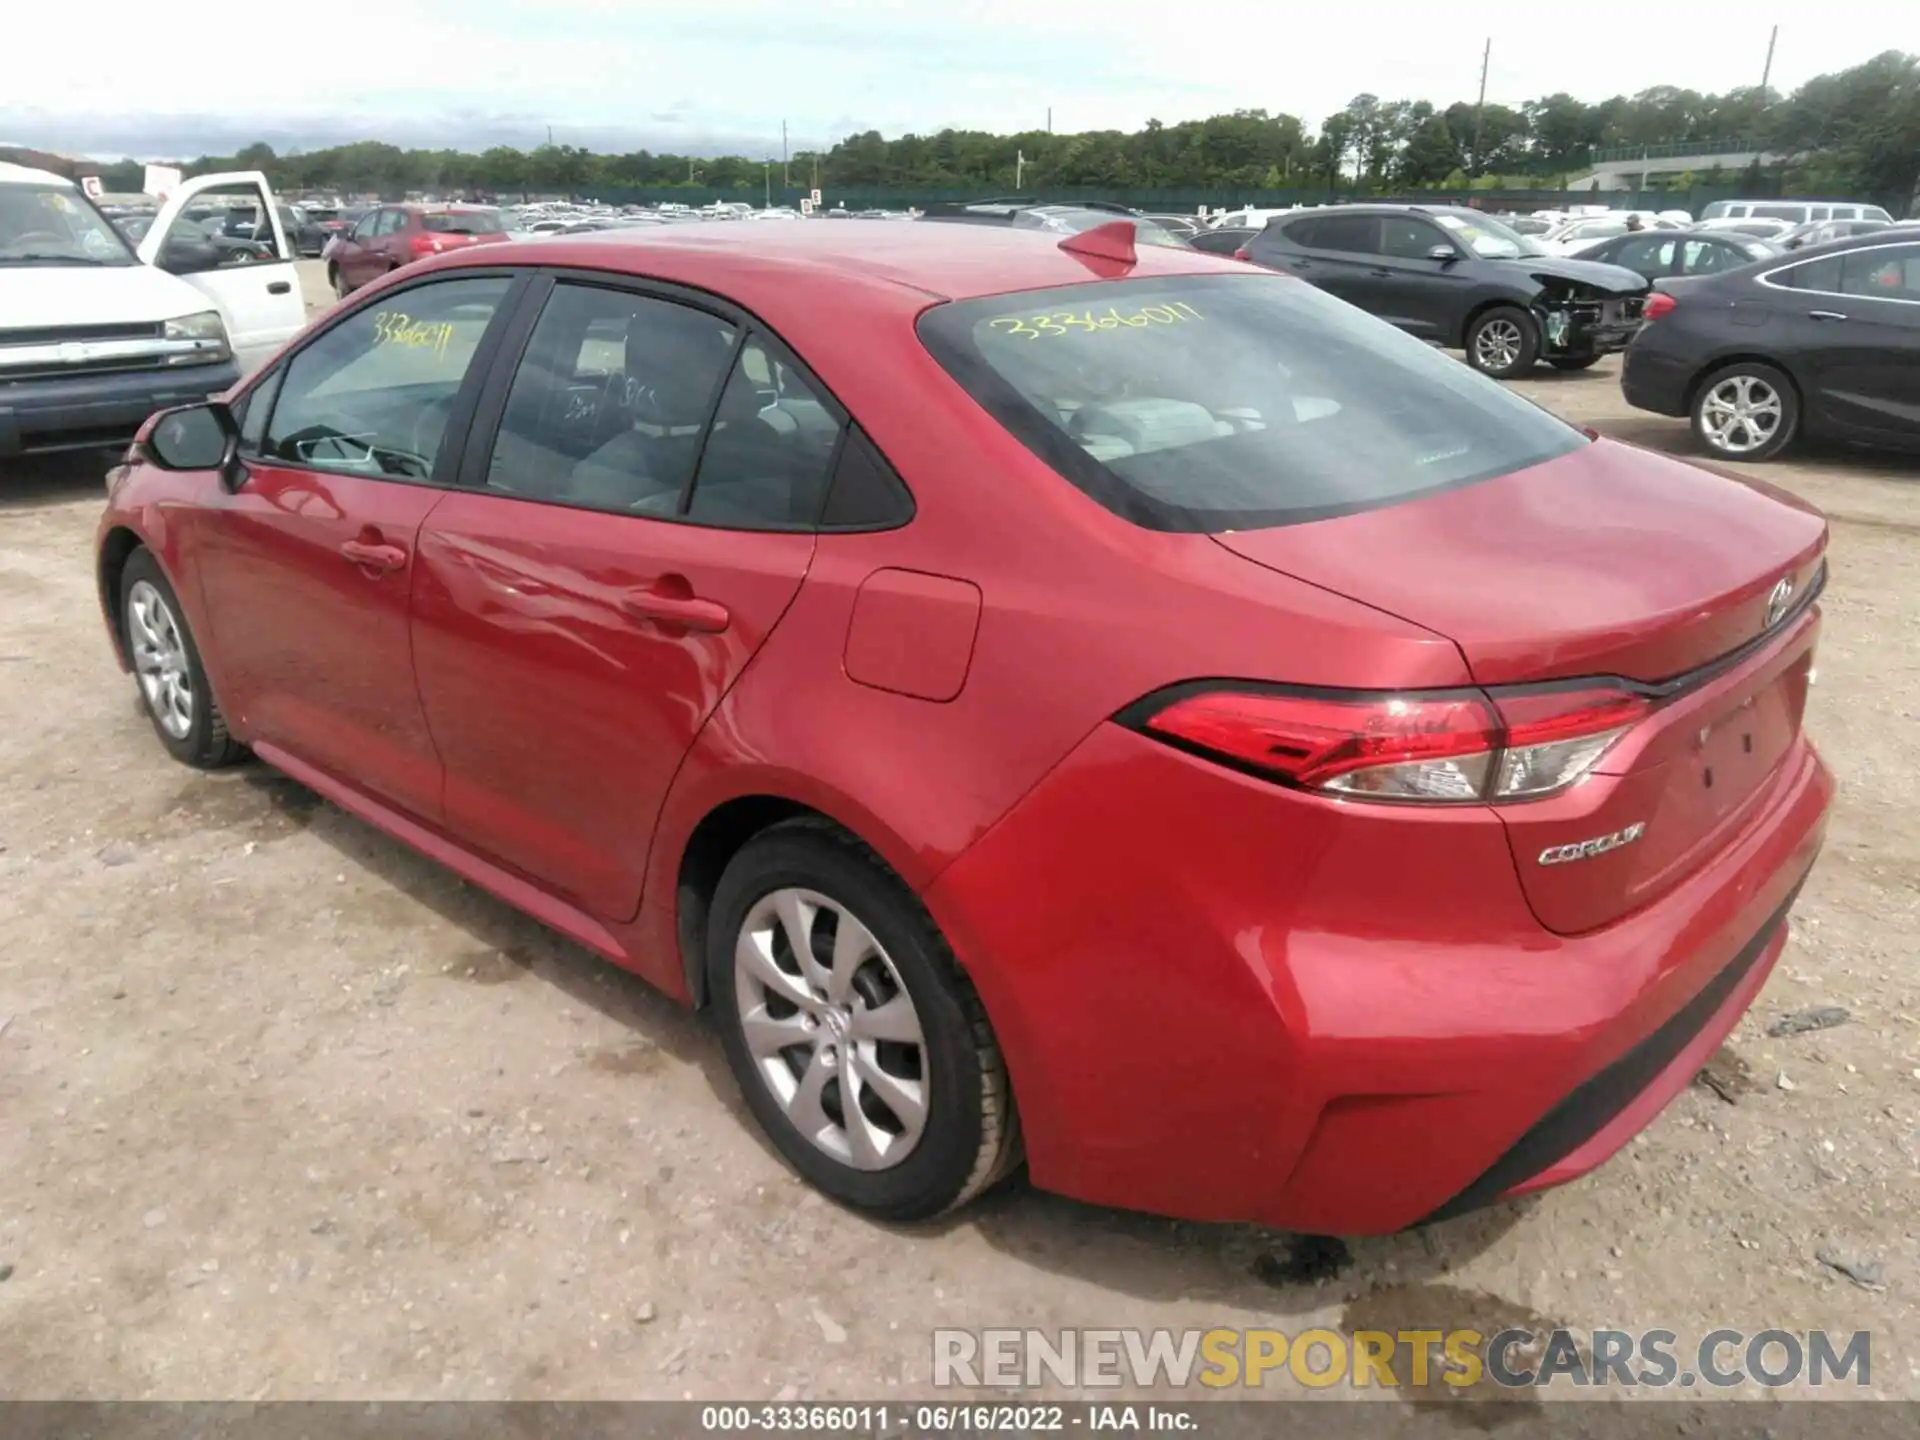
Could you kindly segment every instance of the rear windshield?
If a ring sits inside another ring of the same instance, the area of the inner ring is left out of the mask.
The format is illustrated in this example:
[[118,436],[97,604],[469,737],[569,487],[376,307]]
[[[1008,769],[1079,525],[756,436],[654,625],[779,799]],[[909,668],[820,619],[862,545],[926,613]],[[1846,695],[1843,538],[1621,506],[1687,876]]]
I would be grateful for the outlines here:
[[1113,281],[943,304],[922,314],[918,333],[936,359],[991,415],[1058,472],[1113,512],[1148,529],[1212,532],[1298,523],[1377,508],[1516,471],[1572,451],[1588,442],[1580,432],[1425,344],[1309,286],[1285,277],[1249,274]]
[[449,211],[445,212],[427,212],[421,216],[422,229],[431,232],[457,234],[489,234],[502,232],[503,226],[497,214],[489,211]]

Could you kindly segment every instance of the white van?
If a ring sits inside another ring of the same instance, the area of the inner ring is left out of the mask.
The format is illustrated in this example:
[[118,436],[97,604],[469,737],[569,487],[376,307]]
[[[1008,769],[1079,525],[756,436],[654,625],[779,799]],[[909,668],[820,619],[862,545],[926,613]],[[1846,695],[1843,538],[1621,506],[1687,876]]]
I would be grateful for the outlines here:
[[1797,225],[1814,221],[1864,219],[1892,222],[1893,217],[1884,209],[1876,205],[1852,202],[1788,200],[1723,200],[1710,202],[1701,213],[1701,220],[1732,219],[1775,219]]
[[[154,410],[208,398],[265,362],[305,326],[305,305],[287,237],[265,175],[255,172],[207,175],[184,183],[161,208],[135,250],[72,181],[48,172],[0,162],[0,463],[23,455],[125,444]],[[229,210],[270,218],[272,236],[226,222]]]

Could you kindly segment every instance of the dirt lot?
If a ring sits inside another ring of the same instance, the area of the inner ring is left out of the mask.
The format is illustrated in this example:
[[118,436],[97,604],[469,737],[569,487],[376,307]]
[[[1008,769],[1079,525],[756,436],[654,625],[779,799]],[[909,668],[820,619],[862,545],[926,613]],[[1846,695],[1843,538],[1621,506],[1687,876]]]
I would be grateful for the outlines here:
[[[932,1229],[888,1230],[822,1204],[756,1139],[706,1030],[646,989],[295,786],[257,768],[200,777],[166,759],[109,658],[92,591],[89,542],[101,502],[97,464],[12,468],[0,483],[0,1336],[0,1396],[885,1398],[928,1392],[932,1326],[1326,1326],[1341,1329],[1552,1321],[1577,1326],[1871,1329],[1875,1393],[1920,1398],[1920,990],[1913,955],[1920,924],[1920,464],[1823,454],[1767,470],[1834,517],[1828,625],[1809,724],[1843,784],[1827,851],[1793,918],[1793,942],[1760,1001],[1700,1083],[1601,1173],[1540,1200],[1353,1247],[1353,1263],[1318,1281],[1290,1281],[1293,1238],[1251,1228],[1191,1226],[1079,1206],[1015,1185]],[[1522,387],[1561,413],[1633,442],[1684,450],[1685,426],[1625,411],[1613,365]],[[1767,1023],[1816,1004],[1845,1006],[1849,1024],[1772,1040]],[[1884,1267],[1885,1289],[1861,1289],[1816,1255]]]

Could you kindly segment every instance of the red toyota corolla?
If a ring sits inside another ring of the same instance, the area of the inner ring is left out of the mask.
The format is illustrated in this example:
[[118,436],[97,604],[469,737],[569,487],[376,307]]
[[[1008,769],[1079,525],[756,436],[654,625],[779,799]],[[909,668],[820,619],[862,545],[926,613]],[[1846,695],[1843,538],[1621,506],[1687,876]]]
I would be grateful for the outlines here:
[[329,313],[230,399],[160,416],[114,483],[97,550],[106,623],[170,754],[202,767],[253,755],[685,1002],[709,1008],[755,1116],[788,1160],[831,1197],[890,1218],[923,1217],[968,1200],[1024,1159],[1037,1185],[1099,1203],[1324,1232],[1384,1232],[1580,1175],[1614,1152],[1679,1090],[1752,1000],[1786,941],[1785,915],[1816,854],[1833,784],[1801,729],[1819,622],[1825,522],[1788,496],[1579,432],[1423,344],[1300,282],[1184,250],[1132,245],[1124,221],[1075,238],[936,224],[697,227],[479,248],[406,268]]

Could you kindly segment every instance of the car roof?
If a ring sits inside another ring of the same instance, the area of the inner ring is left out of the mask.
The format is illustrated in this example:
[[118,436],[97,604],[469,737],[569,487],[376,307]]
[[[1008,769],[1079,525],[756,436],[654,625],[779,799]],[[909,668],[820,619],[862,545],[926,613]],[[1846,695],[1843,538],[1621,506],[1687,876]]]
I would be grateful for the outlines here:
[[56,173],[8,162],[0,162],[0,184],[12,184],[55,185],[70,189],[75,188],[72,181]]
[[1920,240],[1920,221],[1903,223],[1899,222],[1870,231],[1782,252],[1779,258],[1783,264],[1798,264],[1810,259],[1897,244],[1910,244]]
[[817,308],[822,293],[837,289],[845,298],[891,292],[895,300],[953,300],[1116,278],[1140,278],[1184,274],[1247,274],[1245,266],[1183,247],[1141,244],[1134,265],[1128,268],[1062,251],[1058,234],[1009,227],[920,223],[857,230],[812,223],[783,226],[744,226],[730,222],[701,223],[598,232],[571,238],[494,245],[449,255],[433,265],[518,264],[579,267],[637,274],[716,292],[762,315],[789,308],[781,302],[804,286]]

